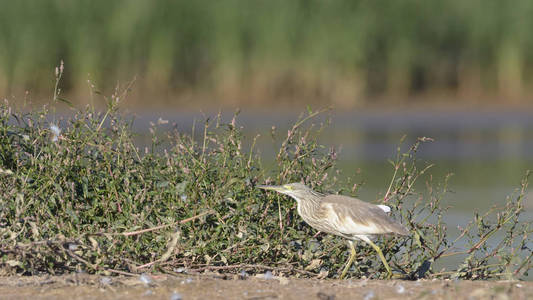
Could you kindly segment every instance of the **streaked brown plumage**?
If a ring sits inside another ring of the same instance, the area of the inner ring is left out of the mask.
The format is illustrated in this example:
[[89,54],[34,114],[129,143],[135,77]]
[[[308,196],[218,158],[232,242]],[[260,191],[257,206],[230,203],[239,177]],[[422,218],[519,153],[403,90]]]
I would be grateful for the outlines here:
[[351,249],[351,254],[346,266],[341,274],[341,278],[343,278],[351,265],[355,257],[355,248],[352,241],[361,240],[369,244],[375,249],[386,268],[390,276],[392,273],[382,253],[380,248],[371,241],[372,237],[378,235],[398,234],[399,235],[408,235],[409,233],[405,227],[391,219],[386,212],[391,211],[387,206],[371,204],[352,197],[337,195],[325,195],[314,191],[308,187],[300,183],[293,183],[280,186],[259,186],[259,188],[276,191],[290,196],[297,201],[297,209],[300,216],[311,226],[320,231],[340,236],[348,239]]

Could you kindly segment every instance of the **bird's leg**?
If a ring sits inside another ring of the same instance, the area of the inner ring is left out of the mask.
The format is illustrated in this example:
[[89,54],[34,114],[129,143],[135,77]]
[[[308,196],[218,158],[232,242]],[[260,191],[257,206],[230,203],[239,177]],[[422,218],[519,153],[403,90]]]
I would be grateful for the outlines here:
[[349,242],[351,252],[348,261],[341,274],[340,279],[343,279],[345,276],[347,272],[353,263],[353,260],[354,262],[356,256],[356,252],[355,247],[353,241],[348,241],[348,244]]
[[378,246],[369,239],[365,239],[365,243],[366,242],[371,245],[378,254],[378,255],[380,258],[388,273],[388,274],[387,278],[391,278],[392,274],[391,270],[381,250],[379,246]]

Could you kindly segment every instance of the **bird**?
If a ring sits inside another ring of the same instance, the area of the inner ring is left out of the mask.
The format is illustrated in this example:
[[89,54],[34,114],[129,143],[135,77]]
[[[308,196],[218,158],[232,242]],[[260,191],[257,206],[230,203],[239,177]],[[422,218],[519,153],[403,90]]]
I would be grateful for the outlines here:
[[385,205],[375,205],[352,197],[334,194],[326,195],[315,191],[300,182],[281,185],[258,185],[259,189],[270,190],[287,195],[295,199],[297,203],[297,212],[306,223],[317,230],[342,237],[347,239],[351,251],[349,258],[339,278],[343,279],[356,258],[355,242],[359,240],[369,244],[377,253],[387,271],[389,279],[393,274],[379,246],[370,239],[379,235],[395,235],[406,236],[410,233],[403,225],[395,221],[388,215],[390,208]]

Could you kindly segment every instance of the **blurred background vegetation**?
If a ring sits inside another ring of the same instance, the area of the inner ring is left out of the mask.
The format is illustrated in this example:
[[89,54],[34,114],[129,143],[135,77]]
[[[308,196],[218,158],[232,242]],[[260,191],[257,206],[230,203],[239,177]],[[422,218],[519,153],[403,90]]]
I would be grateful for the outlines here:
[[[310,103],[350,108],[372,105],[417,103],[486,104],[526,104],[532,93],[533,37],[529,29],[533,27],[533,2],[525,0],[513,1],[429,1],[419,0],[397,1],[210,1],[80,0],[2,1],[0,13],[0,97],[22,96],[27,90],[32,100],[38,102],[52,93],[54,68],[61,59],[65,61],[66,71],[62,89],[69,95],[88,95],[87,79],[104,92],[136,77],[131,105],[176,104],[194,106],[261,106],[266,103],[300,107]],[[88,102],[87,98],[72,97],[72,102]]]

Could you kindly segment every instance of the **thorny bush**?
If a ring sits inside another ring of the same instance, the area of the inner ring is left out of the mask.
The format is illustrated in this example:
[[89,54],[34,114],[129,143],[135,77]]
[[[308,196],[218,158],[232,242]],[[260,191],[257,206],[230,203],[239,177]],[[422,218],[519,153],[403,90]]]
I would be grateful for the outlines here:
[[[53,114],[46,109],[28,114],[15,111],[7,102],[0,105],[0,274],[31,274],[82,271],[93,273],[127,273],[219,270],[225,272],[259,272],[269,268],[278,274],[308,277],[336,277],[347,257],[345,240],[329,235],[319,235],[302,221],[295,209],[295,201],[274,193],[265,193],[256,188],[256,184],[303,182],[322,192],[341,191],[348,194],[356,193],[353,183],[340,177],[335,165],[336,151],[319,144],[316,139],[325,125],[311,126],[318,112],[309,112],[294,124],[280,144],[273,171],[266,172],[254,148],[255,139],[250,148],[244,149],[242,129],[235,118],[226,124],[218,117],[204,122],[203,127],[190,135],[175,128],[169,131],[158,129],[165,120],[160,120],[151,127],[151,144],[143,149],[137,148],[131,120],[117,111],[118,95],[108,100],[108,109],[102,114],[90,108],[78,111],[70,118],[51,122]],[[447,211],[440,202],[447,189],[446,180],[439,186],[428,180],[426,191],[415,191],[415,182],[430,168],[415,160],[416,149],[429,138],[421,138],[404,153],[398,148],[398,155],[392,163],[394,175],[382,201],[393,208],[392,215],[411,230],[410,237],[377,239],[396,273],[410,279],[433,277],[475,279],[502,278],[523,278],[532,267],[531,222],[520,219],[527,180],[526,176],[517,194],[510,197],[504,207],[491,209],[484,215],[475,213],[474,218],[453,241],[449,236],[443,218]],[[359,243],[357,263],[350,272],[354,277],[381,278],[386,273],[371,248]],[[435,262],[449,256],[459,257],[463,262],[450,270],[435,269]],[[273,136],[280,136],[273,128]]]

